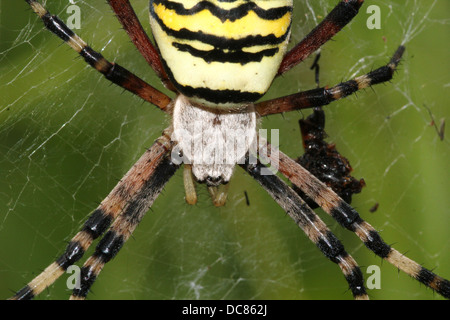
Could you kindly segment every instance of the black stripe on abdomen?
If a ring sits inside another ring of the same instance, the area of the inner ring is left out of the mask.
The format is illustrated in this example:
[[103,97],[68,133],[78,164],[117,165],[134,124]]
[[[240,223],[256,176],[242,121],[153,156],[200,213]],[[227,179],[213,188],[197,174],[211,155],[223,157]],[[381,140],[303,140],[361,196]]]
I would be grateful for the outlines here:
[[152,17],[166,34],[177,39],[183,40],[198,41],[202,43],[211,45],[219,49],[236,50],[246,47],[270,45],[278,45],[285,41],[289,34],[290,27],[282,36],[278,37],[273,34],[265,35],[267,36],[257,35],[252,35],[241,38],[235,39],[219,36],[218,36],[201,31],[191,31],[185,28],[183,28],[178,31],[171,29],[165,25],[161,19],[152,11]]
[[279,48],[273,48],[262,50],[258,52],[245,52],[241,50],[227,51],[220,49],[215,48],[211,50],[200,50],[193,47],[187,44],[177,43],[179,42],[175,42],[171,44],[180,51],[188,52],[191,55],[203,59],[206,63],[217,62],[221,62],[238,63],[243,65],[252,62],[259,62],[265,57],[271,57],[279,52]]
[[[234,8],[227,10],[219,7],[208,1],[199,1],[196,5],[189,9],[186,9],[183,4],[165,0],[154,0],[151,2],[164,5],[167,9],[175,11],[177,15],[194,15],[204,10],[208,10],[209,11],[223,22],[227,20],[232,21],[232,22],[240,19],[246,16],[251,11],[255,12],[261,19],[268,20],[274,20],[279,19],[287,13],[292,11],[292,7],[287,6],[271,8],[266,10],[261,8],[253,2],[248,2]],[[228,2],[235,2],[233,1],[225,1]]]

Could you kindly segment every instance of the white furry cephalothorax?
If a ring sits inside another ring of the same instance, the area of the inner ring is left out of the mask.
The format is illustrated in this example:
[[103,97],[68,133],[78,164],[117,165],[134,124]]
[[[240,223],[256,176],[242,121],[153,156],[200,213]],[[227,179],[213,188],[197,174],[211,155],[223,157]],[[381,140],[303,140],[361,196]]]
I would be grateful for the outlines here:
[[191,164],[193,174],[198,181],[205,181],[209,184],[216,184],[229,182],[235,165],[241,162],[249,149],[256,144],[256,131],[257,121],[256,114],[253,104],[247,105],[236,111],[206,108],[192,103],[184,95],[179,95],[176,99],[173,112],[173,130],[172,139],[178,143],[174,155],[182,154],[182,161],[186,164]]

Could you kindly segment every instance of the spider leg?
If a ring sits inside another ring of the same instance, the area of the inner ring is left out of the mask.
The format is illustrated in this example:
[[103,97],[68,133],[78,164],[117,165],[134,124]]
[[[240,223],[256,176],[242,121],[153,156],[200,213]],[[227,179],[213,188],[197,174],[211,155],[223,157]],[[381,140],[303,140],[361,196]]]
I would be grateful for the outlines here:
[[185,164],[184,167],[183,174],[183,178],[185,193],[185,198],[187,204],[194,205],[197,203],[197,193],[195,187],[196,184],[195,179],[192,172],[192,165],[190,164]]
[[109,4],[115,13],[117,18],[136,47],[164,84],[166,88],[175,91],[175,88],[169,79],[164,69],[157,50],[150,40],[147,34],[144,30],[131,5],[129,0],[108,0]]
[[450,281],[439,276],[407,257],[385,243],[376,230],[368,223],[361,218],[357,211],[343,200],[333,191],[299,164],[279,150],[272,156],[271,147],[269,143],[261,138],[267,147],[267,157],[273,161],[277,161],[278,166],[278,170],[315,202],[326,212],[331,216],[343,227],[353,232],[361,239],[365,246],[376,254],[415,279],[429,287],[446,298],[450,298]]
[[364,281],[362,273],[355,260],[345,251],[344,247],[326,225],[296,192],[284,183],[280,178],[273,174],[261,174],[260,170],[264,167],[259,161],[256,165],[246,163],[241,165],[254,179],[258,181],[261,185],[298,225],[305,233],[312,242],[314,242],[325,256],[340,267],[350,288],[355,299],[368,299],[364,285]]
[[317,26],[299,43],[285,55],[278,71],[278,76],[286,72],[304,60],[330,39],[350,22],[358,13],[359,9],[365,0],[341,0],[336,6],[325,18],[321,23]]
[[[70,300],[80,300],[86,297],[92,285],[107,262],[108,262],[116,255],[123,245],[129,238],[164,186],[173,175],[178,167],[178,166],[172,163],[170,157],[164,157],[163,161],[159,164],[155,172],[149,179],[142,180],[142,185],[132,200],[127,203],[111,226],[108,231],[99,242],[93,254],[85,263],[81,269],[80,287],[73,290]],[[136,184],[133,180],[131,183]]]
[[[164,185],[174,172],[176,168],[167,157],[172,147],[172,143],[169,136],[165,134],[158,139],[154,143],[133,166],[98,207],[89,217],[81,230],[72,238],[63,254],[40,274],[14,295],[11,299],[17,300],[32,299],[64,274],[68,267],[80,259],[95,239],[102,235],[114,220],[113,229],[106,233],[95,253],[100,259],[107,260],[111,259],[113,250],[104,243],[113,240],[117,252],[119,239],[113,237],[120,216],[120,227],[122,227],[123,219],[130,219],[130,222],[137,223],[137,218],[129,213],[136,210],[140,212],[147,210],[161,191]],[[105,247],[112,250],[107,254]]]
[[126,69],[115,63],[112,63],[107,60],[99,53],[95,51],[90,47],[77,35],[69,28],[56,16],[50,14],[41,4],[34,0],[24,0],[30,5],[33,10],[42,20],[46,28],[68,44],[71,48],[77,52],[83,57],[85,61],[108,79],[117,85],[129,91],[147,101],[155,105],[164,111],[171,101],[170,98],[147,83]]
[[399,46],[388,64],[359,77],[339,84],[330,88],[324,87],[297,93],[283,97],[261,102],[255,105],[258,113],[263,116],[296,110],[327,105],[332,102],[348,96],[358,91],[376,84],[386,82],[391,80],[405,50],[405,46]]

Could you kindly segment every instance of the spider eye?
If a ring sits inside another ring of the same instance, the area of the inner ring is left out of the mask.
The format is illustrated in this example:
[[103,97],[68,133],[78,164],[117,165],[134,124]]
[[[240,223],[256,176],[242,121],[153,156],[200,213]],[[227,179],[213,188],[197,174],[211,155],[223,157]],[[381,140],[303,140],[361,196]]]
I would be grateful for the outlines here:
[[208,176],[205,181],[207,185],[207,186],[211,187],[215,187],[220,185],[224,183],[224,181],[222,177],[214,177]]

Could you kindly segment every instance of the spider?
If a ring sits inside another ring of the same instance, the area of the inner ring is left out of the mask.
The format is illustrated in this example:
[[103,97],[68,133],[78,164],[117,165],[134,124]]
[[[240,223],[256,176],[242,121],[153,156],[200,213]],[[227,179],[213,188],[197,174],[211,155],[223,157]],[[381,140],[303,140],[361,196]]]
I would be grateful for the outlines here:
[[[291,50],[287,50],[291,24],[293,0],[267,1],[150,1],[151,24],[156,46],[147,37],[128,0],[108,0],[109,4],[132,41],[167,88],[177,95],[172,99],[116,63],[112,63],[90,47],[57,17],[52,15],[36,0],[25,0],[48,28],[82,56],[86,62],[115,84],[135,94],[173,117],[172,123],[119,182],[111,192],[91,214],[79,232],[72,238],[63,254],[40,274],[14,295],[12,299],[32,299],[60,277],[68,267],[77,263],[96,238],[101,238],[93,254],[81,268],[81,286],[74,289],[71,299],[84,299],[105,264],[115,256],[129,238],[166,183],[183,163],[186,201],[191,204],[197,202],[194,185],[196,181],[206,184],[211,193],[215,206],[225,205],[226,187],[236,165],[240,166],[262,186],[296,223],[323,254],[340,268],[355,299],[368,299],[360,268],[325,224],[297,193],[275,174],[267,174],[267,160],[277,165],[278,171],[344,228],[354,232],[369,250],[446,298],[450,297],[450,282],[419,265],[384,242],[372,226],[361,218],[354,209],[299,164],[272,146],[261,136],[256,134],[257,118],[290,111],[323,106],[373,85],[391,80],[405,49],[402,45],[396,51],[388,64],[356,78],[331,87],[318,88],[262,102],[256,102],[266,92],[274,78],[283,74],[307,58],[350,22],[357,14],[364,0],[341,0],[324,20]],[[215,145],[214,139],[220,135],[233,134],[233,129],[245,135],[243,151],[234,145],[232,163],[220,161],[205,163],[199,160],[194,147]],[[257,160],[252,146],[256,141],[261,149]],[[200,128],[200,138],[196,135],[199,123],[207,126]],[[206,135],[208,142],[201,142]],[[226,23],[230,28],[222,28]]]

